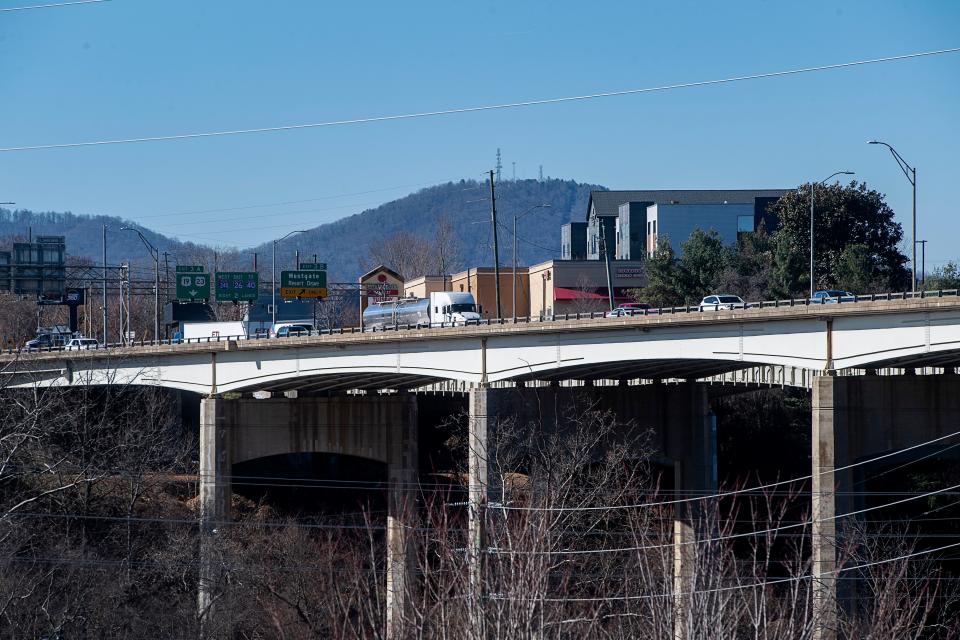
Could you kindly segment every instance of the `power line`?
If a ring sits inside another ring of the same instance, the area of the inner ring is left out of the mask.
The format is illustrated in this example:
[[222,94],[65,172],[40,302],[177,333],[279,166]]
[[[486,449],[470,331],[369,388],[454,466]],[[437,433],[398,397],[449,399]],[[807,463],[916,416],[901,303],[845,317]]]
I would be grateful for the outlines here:
[[322,122],[203,132],[78,142],[30,145],[0,148],[0,152],[7,152],[99,146],[230,136],[248,134],[275,132],[426,118],[431,117],[545,105],[658,92],[802,74],[844,68],[960,52],[960,47],[863,60],[708,80],[563,97],[530,100],[524,101],[401,114],[355,118]]
[[642,545],[630,547],[570,550],[548,550],[544,551],[536,550],[494,550],[490,552],[496,555],[595,555],[605,553],[616,553],[632,551],[644,551],[657,549],[672,548],[685,545],[701,545],[753,536],[779,532],[784,530],[807,526],[817,522],[828,522],[906,503],[915,500],[930,497],[960,488],[960,483],[952,486],[884,504],[821,518],[813,518],[807,521],[773,527],[762,530],[751,531],[719,536],[712,538],[678,542],[672,541],[666,544]]
[[[628,596],[616,596],[572,598],[511,598],[503,596],[496,596],[497,599],[528,601],[561,602],[589,602],[622,601],[665,598],[672,598],[684,595],[692,596],[751,588],[765,588],[773,585],[810,579],[815,577],[809,574],[804,575],[778,579],[749,584],[734,585],[709,589],[695,590],[688,592],[672,592],[660,594],[648,594]],[[960,547],[960,542],[914,552],[894,557],[843,568],[823,573],[816,577],[821,578],[859,570],[930,554],[949,549]]]
[[[505,506],[501,509],[528,511],[589,511],[634,508],[643,508],[719,498],[751,492],[756,492],[779,486],[805,481],[813,478],[813,473],[809,475],[748,488],[734,490],[696,497],[656,502],[592,507],[515,507]],[[820,472],[818,476],[846,470],[894,456],[959,435],[960,430],[937,438],[848,465]]]
[[89,4],[107,2],[112,0],[75,0],[70,2],[52,3],[48,4],[24,6],[9,8],[0,8],[0,12],[10,12],[27,10],[60,7],[75,5]]

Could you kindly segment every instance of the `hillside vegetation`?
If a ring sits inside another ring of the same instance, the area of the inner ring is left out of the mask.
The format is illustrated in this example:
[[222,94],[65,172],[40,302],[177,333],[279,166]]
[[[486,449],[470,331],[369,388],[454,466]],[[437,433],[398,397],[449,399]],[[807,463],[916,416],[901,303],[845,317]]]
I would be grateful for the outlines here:
[[[489,185],[482,182],[461,180],[426,188],[404,197],[332,222],[313,227],[306,233],[291,237],[278,244],[278,266],[288,266],[298,248],[302,256],[317,257],[328,264],[330,282],[355,281],[364,270],[372,266],[371,249],[398,232],[407,232],[430,241],[440,220],[446,218],[459,241],[461,250],[452,268],[491,265],[493,261],[490,215]],[[137,226],[159,250],[169,252],[170,264],[205,264],[212,269],[214,262],[214,248],[179,241],[117,217],[76,215],[67,213],[0,210],[0,248],[8,248],[11,238],[25,239],[31,227],[33,235],[65,235],[68,253],[75,260],[101,261],[101,236],[103,223],[111,229],[108,239],[108,262],[114,264],[127,261],[144,266],[151,264],[137,234],[117,231],[123,226]],[[550,204],[525,216],[518,222],[518,259],[523,265],[559,256],[560,225],[571,220],[583,220],[590,191],[605,188],[565,179],[505,181],[497,184],[497,201],[500,224],[500,261],[506,265],[512,263],[512,236],[513,216],[539,204]],[[217,248],[216,264],[223,269],[248,268],[252,251],[261,254],[261,272],[268,270],[272,243],[270,239],[257,247],[240,252],[225,248]]]

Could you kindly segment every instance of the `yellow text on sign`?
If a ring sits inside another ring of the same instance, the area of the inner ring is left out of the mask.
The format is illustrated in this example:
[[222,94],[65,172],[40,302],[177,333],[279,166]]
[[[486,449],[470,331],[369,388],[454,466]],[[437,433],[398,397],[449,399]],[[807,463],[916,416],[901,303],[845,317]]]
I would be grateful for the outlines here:
[[281,287],[280,291],[281,297],[285,299],[306,298],[323,298],[327,297],[327,288],[318,288]]

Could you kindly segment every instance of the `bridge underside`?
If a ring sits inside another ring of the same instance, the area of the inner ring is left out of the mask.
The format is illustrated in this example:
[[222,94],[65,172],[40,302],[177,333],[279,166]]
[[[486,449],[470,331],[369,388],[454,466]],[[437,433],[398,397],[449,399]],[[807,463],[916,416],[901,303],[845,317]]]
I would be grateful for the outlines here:
[[386,389],[399,390],[408,390],[440,382],[442,378],[427,376],[420,376],[401,373],[369,373],[330,374],[315,376],[299,377],[268,383],[249,390],[260,390],[274,392],[296,391],[310,393],[323,393],[353,390],[374,391]]
[[881,360],[871,363],[868,368],[874,369],[891,368],[908,369],[929,367],[942,368],[951,368],[960,367],[960,351],[937,351]]
[[523,381],[536,380],[552,381],[569,380],[587,380],[606,379],[617,380],[678,378],[683,379],[694,379],[712,376],[759,365],[755,363],[726,361],[706,359],[652,359],[563,366],[565,367],[517,375],[510,379]]

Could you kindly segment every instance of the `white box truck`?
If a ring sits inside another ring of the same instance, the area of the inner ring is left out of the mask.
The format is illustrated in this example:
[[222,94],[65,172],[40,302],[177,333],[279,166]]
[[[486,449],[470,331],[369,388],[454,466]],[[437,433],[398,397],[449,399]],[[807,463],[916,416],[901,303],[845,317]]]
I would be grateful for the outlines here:
[[181,337],[184,341],[208,340],[235,340],[248,338],[244,321],[222,321],[220,322],[183,322],[180,329]]

